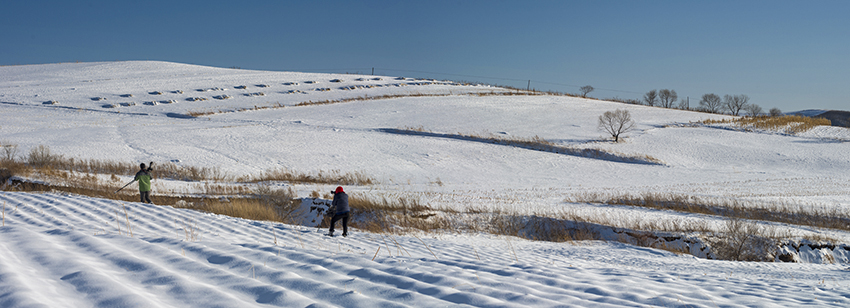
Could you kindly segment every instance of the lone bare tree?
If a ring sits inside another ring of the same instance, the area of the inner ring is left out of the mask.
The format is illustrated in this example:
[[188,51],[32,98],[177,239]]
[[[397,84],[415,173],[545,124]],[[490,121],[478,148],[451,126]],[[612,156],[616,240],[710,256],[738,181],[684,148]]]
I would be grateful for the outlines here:
[[658,99],[657,92],[656,90],[651,90],[644,95],[643,99],[647,106],[655,106],[655,103],[656,105]]
[[775,107],[770,109],[769,114],[772,117],[777,117],[782,115],[782,113],[780,109]]
[[678,96],[675,90],[662,89],[658,93],[659,102],[661,107],[668,108],[672,108],[674,103],[678,98]]
[[619,135],[627,132],[634,128],[635,123],[631,118],[631,116],[628,110],[620,109],[613,111],[606,111],[603,115],[599,116],[598,123],[598,128],[608,133],[613,137],[615,142],[619,142]]
[[704,110],[708,112],[715,113],[719,112],[722,105],[722,100],[717,94],[712,93],[708,94],[704,94],[698,105]]
[[588,93],[592,92],[594,89],[595,88],[589,85],[587,85],[580,88],[581,96],[581,97],[586,98]]
[[733,95],[735,96],[728,95],[724,95],[724,103],[723,101],[724,106],[732,115],[737,116],[739,115],[740,111],[744,109],[747,105],[749,98],[747,95]]

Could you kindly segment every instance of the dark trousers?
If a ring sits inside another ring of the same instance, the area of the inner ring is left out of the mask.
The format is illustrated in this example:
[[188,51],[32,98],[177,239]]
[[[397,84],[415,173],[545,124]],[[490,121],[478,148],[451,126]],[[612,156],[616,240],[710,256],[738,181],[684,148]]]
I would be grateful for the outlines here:
[[142,192],[140,190],[140,199],[142,203],[152,203],[151,199],[150,198],[150,193],[152,192],[148,191]]
[[336,214],[332,217],[329,230],[329,234],[333,234],[334,232],[335,224],[338,220],[342,219],[343,233],[343,235],[347,235],[347,227],[349,219],[349,212],[345,212],[347,213],[340,213]]

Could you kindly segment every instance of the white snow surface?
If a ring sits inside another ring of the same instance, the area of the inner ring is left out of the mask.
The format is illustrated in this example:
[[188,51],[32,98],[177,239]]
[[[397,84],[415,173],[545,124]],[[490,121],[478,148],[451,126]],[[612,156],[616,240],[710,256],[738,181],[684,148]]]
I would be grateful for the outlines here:
[[[330,171],[357,172],[376,179],[376,185],[345,187],[350,192],[373,196],[412,197],[434,207],[476,207],[520,214],[547,213],[569,208],[619,221],[640,217],[654,219],[712,219],[696,215],[569,202],[588,194],[638,194],[652,192],[847,210],[850,200],[849,132],[842,128],[820,128],[795,136],[694,123],[725,116],[561,96],[479,96],[474,93],[511,92],[497,87],[381,76],[254,71],[148,61],[55,64],[0,67],[0,144],[17,144],[23,154],[41,144],[69,158],[170,162],[188,166],[211,166],[239,176],[280,168],[309,172]],[[247,220],[175,208],[51,193],[0,192],[4,215],[0,238],[0,307],[241,307],[264,306],[304,307],[453,306],[516,307],[744,307],[849,306],[848,264],[751,263],[708,260],[651,249],[609,242],[548,243],[481,234],[422,234],[417,237],[371,234],[353,230],[350,238],[326,237],[314,227]],[[539,137],[567,147],[599,149],[660,160],[662,164],[629,163],[613,159],[572,156],[458,138],[457,134],[526,138]],[[598,115],[613,109],[628,109],[638,125],[619,143],[611,143],[597,127]],[[203,184],[155,178],[153,194],[203,193]],[[847,232],[782,225],[793,234],[820,234],[850,242]],[[312,191],[328,191],[337,185],[292,185],[287,184],[304,197]],[[421,128],[426,134],[400,134],[392,129]],[[344,101],[325,105],[294,106],[300,102]],[[134,169],[119,177],[127,183]],[[214,113],[192,118],[187,113]],[[388,95],[396,97],[346,101]]]

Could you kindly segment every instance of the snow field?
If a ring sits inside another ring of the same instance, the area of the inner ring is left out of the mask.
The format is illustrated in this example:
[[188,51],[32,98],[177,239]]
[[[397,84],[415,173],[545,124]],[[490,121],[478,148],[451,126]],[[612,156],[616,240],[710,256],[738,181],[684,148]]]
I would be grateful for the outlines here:
[[[711,216],[580,202],[583,196],[665,194],[782,207],[807,207],[843,210],[850,204],[846,129],[821,127],[795,136],[694,123],[729,117],[561,96],[492,96],[503,88],[367,76],[233,70],[163,62],[138,61],[0,67],[0,142],[17,144],[23,153],[42,144],[69,158],[170,162],[185,166],[212,167],[237,176],[282,168],[308,173],[333,170],[363,174],[375,179],[376,185],[345,187],[350,192],[376,198],[411,198],[437,209],[480,210],[519,215],[555,215],[566,212],[621,225],[645,224],[665,227],[691,224],[723,229],[724,220]],[[123,306],[154,307],[325,306],[584,306],[615,307],[654,306],[736,307],[847,306],[846,260],[818,251],[803,252],[804,261],[835,264],[776,264],[710,261],[659,250],[606,242],[548,243],[482,234],[421,234],[417,237],[361,233],[344,239],[323,237],[315,228],[244,220],[171,208],[55,194],[0,193],[7,206],[5,226],[0,228],[0,307]],[[440,136],[489,134],[511,138],[542,138],[560,145],[658,158],[664,165],[634,164]],[[596,125],[598,115],[617,108],[629,110],[638,126],[618,144],[610,143]],[[850,243],[847,232],[760,222],[790,236],[818,236]],[[155,179],[154,202],[157,194],[204,194],[207,183]],[[337,185],[266,183],[294,189],[300,197],[330,190]],[[403,128],[420,128],[437,136],[387,133]],[[340,103],[294,107],[307,101]],[[213,112],[206,117],[189,117],[191,112]],[[129,170],[120,179],[126,183],[134,170]],[[386,100],[350,100],[386,96]],[[244,185],[240,183],[208,183],[214,185]]]
[[[684,305],[702,307],[842,306],[847,304],[846,272],[838,265],[768,264],[710,261],[649,249],[638,249],[627,245],[592,242],[577,245],[531,242],[522,240],[481,235],[401,236],[354,233],[348,238],[327,238],[314,229],[232,218],[167,207],[52,194],[1,193],[0,197],[8,208],[18,207],[7,215],[6,226],[0,228],[2,262],[0,288],[15,291],[0,297],[4,307],[35,306],[209,307],[276,306],[477,306],[520,307],[589,306],[604,307]],[[197,227],[200,240],[186,239],[184,222]],[[123,212],[126,207],[134,237],[129,237]],[[117,222],[125,229],[119,236]]]

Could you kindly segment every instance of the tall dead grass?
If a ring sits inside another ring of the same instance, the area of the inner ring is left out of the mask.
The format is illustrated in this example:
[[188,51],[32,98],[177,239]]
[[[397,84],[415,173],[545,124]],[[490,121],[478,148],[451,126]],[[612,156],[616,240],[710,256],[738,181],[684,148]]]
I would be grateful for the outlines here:
[[667,193],[645,193],[641,195],[619,194],[600,194],[587,193],[569,198],[569,202],[597,203],[612,205],[621,205],[699,214],[722,216],[727,218],[777,222],[795,225],[850,231],[850,215],[837,207],[800,205],[775,202],[767,203],[763,202],[759,203],[737,199],[729,199],[709,198]]
[[787,115],[776,117],[766,116],[744,117],[736,118],[732,119],[716,120],[711,119],[700,122],[706,124],[729,123],[735,124],[743,128],[749,128],[776,131],[791,134],[795,134],[805,132],[817,126],[831,126],[831,121],[824,118],[815,118],[797,115]]
[[293,223],[292,215],[298,208],[300,200],[296,199],[295,193],[290,189],[274,189],[268,186],[260,185],[255,191],[254,195],[245,197],[233,198],[208,198],[192,200],[188,201],[184,200],[180,200],[174,203],[173,207],[190,209],[205,212],[253,220],[268,221],[287,223]]
[[339,171],[341,170],[319,171],[314,174],[309,174],[288,169],[281,168],[266,171],[256,176],[248,176],[240,178],[240,181],[247,182],[284,181],[295,183],[312,183],[327,184],[350,185],[371,185],[375,183],[375,180],[360,172],[346,173]]
[[[258,175],[246,175],[238,176],[225,172],[219,167],[209,167],[181,166],[171,162],[154,164],[155,177],[183,181],[200,182],[204,181],[221,182],[248,182],[281,181],[297,183],[309,183],[351,185],[368,185],[375,184],[375,180],[360,172],[345,173],[338,170],[320,171],[312,174],[285,169],[274,169],[262,172]],[[74,174],[85,174],[89,176],[93,174],[134,174],[138,169],[138,163],[134,162],[106,160],[70,158],[52,152],[49,147],[41,145],[32,149],[30,153],[22,159],[13,155],[0,158],[0,169],[6,173],[30,176],[40,174],[45,176],[73,181],[86,180]],[[14,145],[4,143],[0,145],[7,149],[17,149]]]

